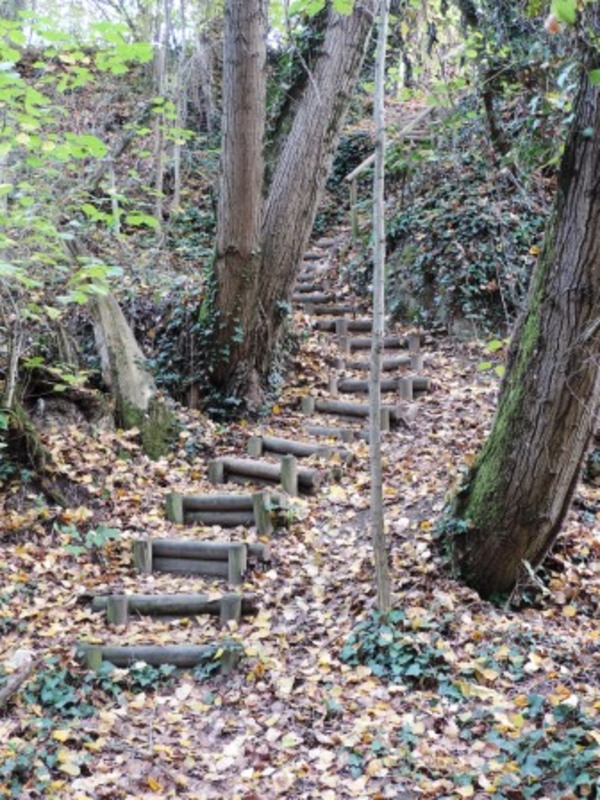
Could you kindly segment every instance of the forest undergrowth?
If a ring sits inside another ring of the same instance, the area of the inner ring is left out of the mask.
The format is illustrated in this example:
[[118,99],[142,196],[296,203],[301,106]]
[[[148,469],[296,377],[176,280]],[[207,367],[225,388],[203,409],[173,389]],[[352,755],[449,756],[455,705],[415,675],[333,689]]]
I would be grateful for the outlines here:
[[[597,797],[600,696],[598,678],[600,571],[598,484],[582,482],[559,541],[536,578],[526,574],[508,603],[490,604],[454,580],[436,544],[436,529],[447,495],[474,457],[490,426],[499,381],[493,371],[479,368],[490,355],[483,342],[424,336],[425,372],[432,380],[432,391],[417,401],[416,419],[386,435],[384,442],[386,524],[392,547],[394,610],[386,626],[376,625],[369,525],[369,455],[365,442],[351,444],[355,458],[337,482],[326,482],[317,494],[296,499],[270,544],[272,561],[247,573],[242,590],[254,597],[259,611],[224,633],[212,616],[166,621],[134,618],[125,631],[111,631],[89,604],[90,595],[112,592],[142,593],[205,592],[218,597],[224,590],[222,582],[202,578],[135,573],[132,564],[130,541],[140,536],[221,539],[229,532],[172,525],[163,512],[167,492],[214,492],[207,479],[206,462],[215,455],[244,453],[248,437],[258,429],[295,439],[306,438],[298,402],[301,393],[325,394],[336,346],[312,328],[309,316],[295,312],[301,341],[281,396],[263,419],[218,424],[195,411],[179,409],[179,440],[170,455],[154,462],[142,454],[137,433],[74,427],[47,427],[42,435],[52,459],[52,470],[70,486],[70,508],[52,507],[23,482],[6,485],[2,498],[0,617],[0,661],[5,680],[10,677],[9,659],[19,650],[30,650],[37,665],[28,680],[0,711],[0,797],[95,798],[360,798],[493,798],[497,799]],[[76,643],[201,643],[218,641],[225,635],[240,641],[247,655],[232,676],[217,676],[211,665],[182,673],[140,665],[94,674],[83,669],[76,657]],[[256,539],[256,531],[236,529],[232,538]]]

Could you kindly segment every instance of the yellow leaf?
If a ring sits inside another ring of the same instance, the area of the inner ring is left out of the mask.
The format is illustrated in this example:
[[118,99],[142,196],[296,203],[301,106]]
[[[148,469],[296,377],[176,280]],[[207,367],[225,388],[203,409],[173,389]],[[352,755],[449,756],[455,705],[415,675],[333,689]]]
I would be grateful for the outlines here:
[[366,770],[366,774],[370,777],[374,777],[377,775],[381,775],[387,772],[385,769],[381,760],[377,758],[373,758],[367,765]]
[[148,777],[147,782],[148,785],[151,790],[155,792],[159,792],[162,791],[162,786],[157,780],[152,777]]
[[70,729],[55,729],[52,734],[52,738],[59,742],[63,743],[67,741],[71,734]]
[[272,413],[275,415],[277,415],[281,414],[282,410],[280,406],[278,405],[274,405],[272,408]]
[[92,742],[86,742],[84,745],[85,749],[94,752],[101,752],[104,747],[106,743],[106,739],[100,736],[96,741]]
[[66,761],[58,765],[58,769],[62,772],[72,777],[78,777],[80,774],[80,768],[77,764],[72,761]]
[[466,798],[473,797],[475,791],[473,786],[469,785],[467,786],[457,787],[455,790],[457,794],[458,794],[462,797]]
[[343,502],[347,501],[348,497],[346,491],[342,487],[337,484],[333,484],[329,489],[329,498],[334,501]]
[[494,670],[490,668],[485,668],[478,670],[479,674],[486,680],[490,682],[494,681],[499,677],[499,673]]
[[535,256],[539,255],[541,251],[539,246],[535,245],[534,244],[531,248],[530,246],[529,252],[530,254]]
[[529,701],[526,695],[521,694],[521,695],[516,696],[513,701],[516,706],[520,708],[524,708],[528,706],[529,705]]
[[571,605],[567,605],[563,607],[562,612],[563,616],[568,617],[566,618],[571,618],[575,617],[577,613],[577,609],[575,606]]
[[302,743],[303,739],[295,733],[293,732],[287,734],[282,738],[281,742],[281,746],[287,748],[292,748],[297,746]]

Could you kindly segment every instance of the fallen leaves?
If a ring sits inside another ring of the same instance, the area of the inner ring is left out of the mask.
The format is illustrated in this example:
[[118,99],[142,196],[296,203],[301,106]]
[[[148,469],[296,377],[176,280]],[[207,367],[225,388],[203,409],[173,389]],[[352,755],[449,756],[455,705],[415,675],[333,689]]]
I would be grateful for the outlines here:
[[[339,482],[326,484],[319,495],[296,501],[289,528],[272,539],[273,564],[267,571],[249,571],[244,589],[258,598],[259,614],[242,622],[236,632],[249,656],[235,675],[201,681],[188,673],[164,682],[131,689],[131,671],[124,670],[106,679],[111,695],[75,664],[74,641],[105,643],[113,634],[99,615],[76,603],[78,595],[115,589],[130,592],[204,591],[217,596],[223,585],[195,577],[135,574],[131,568],[129,541],[141,535],[194,537],[215,535],[197,528],[172,528],[163,515],[164,494],[170,490],[212,491],[195,444],[201,442],[204,453],[241,451],[252,424],[225,427],[182,413],[183,428],[175,454],[153,465],[142,456],[134,436],[60,431],[46,437],[58,463],[85,488],[90,500],[63,511],[47,507],[7,508],[4,516],[0,616],[3,656],[21,647],[44,653],[48,680],[41,689],[30,684],[0,721],[0,797],[7,796],[3,763],[17,759],[32,782],[46,771],[52,792],[65,800],[139,797],[266,798],[453,798],[510,794],[527,769],[554,774],[537,737],[542,730],[561,760],[600,743],[599,735],[581,723],[600,717],[600,703],[593,673],[599,638],[594,612],[599,600],[600,549],[589,526],[571,512],[566,533],[554,552],[560,567],[550,573],[550,594],[517,613],[496,608],[449,578],[435,544],[435,525],[451,483],[472,460],[491,418],[496,383],[476,371],[481,348],[433,342],[430,365],[436,376],[436,392],[419,400],[419,416],[410,433],[396,431],[385,438],[385,501],[397,608],[404,612],[398,649],[408,665],[400,677],[388,683],[363,662],[351,667],[339,658],[346,639],[374,605],[370,538],[368,449],[363,441],[348,445],[356,457]],[[126,632],[132,643],[206,641],[221,634],[216,620],[209,618],[132,620]],[[121,542],[96,552],[67,553],[64,525],[86,529],[100,524],[121,530]],[[297,388],[289,385],[267,423],[276,435],[306,439],[295,403]],[[324,359],[334,353],[328,344],[308,339],[298,357],[308,376],[329,374]],[[91,702],[94,717],[77,716]],[[386,632],[380,639],[391,646],[395,638]],[[517,749],[520,745],[531,754],[528,762]]]

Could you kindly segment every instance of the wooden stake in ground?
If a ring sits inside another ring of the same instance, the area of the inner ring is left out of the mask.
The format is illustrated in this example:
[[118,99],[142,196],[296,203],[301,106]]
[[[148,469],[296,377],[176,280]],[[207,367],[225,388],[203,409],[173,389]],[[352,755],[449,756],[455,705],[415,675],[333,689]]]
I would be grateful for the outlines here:
[[385,58],[388,18],[388,0],[379,0],[378,36],[376,59],[375,94],[374,112],[376,132],[376,142],[373,193],[373,239],[374,247],[373,260],[374,264],[373,287],[373,316],[370,383],[370,454],[371,476],[371,520],[378,610],[384,614],[391,609],[391,585],[383,506],[383,482],[381,448],[381,382],[385,316],[384,282],[385,278],[385,117],[384,109],[385,73]]

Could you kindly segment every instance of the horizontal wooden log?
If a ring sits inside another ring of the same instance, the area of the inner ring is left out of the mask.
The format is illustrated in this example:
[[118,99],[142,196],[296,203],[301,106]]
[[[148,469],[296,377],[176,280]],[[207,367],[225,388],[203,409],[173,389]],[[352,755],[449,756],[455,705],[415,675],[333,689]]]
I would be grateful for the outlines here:
[[[130,614],[136,614],[142,616],[190,616],[205,615],[220,616],[221,598],[211,598],[205,594],[148,595],[142,594],[126,595]],[[241,612],[244,616],[256,614],[258,609],[255,601],[250,598],[241,596]],[[92,598],[92,609],[96,611],[106,610],[110,595],[99,595]]]
[[327,315],[334,316],[342,316],[348,314],[353,314],[357,312],[356,306],[347,304],[341,305],[331,305],[316,305],[311,309],[311,313],[317,316],[323,316]]
[[[387,358],[383,358],[382,363],[382,371],[392,371],[402,367],[409,366],[411,363],[411,355],[403,355]],[[371,364],[369,360],[355,360],[351,361],[345,361],[342,368],[359,371],[370,371],[371,367]]]
[[[314,400],[314,409],[317,413],[326,414],[334,414],[341,417],[352,418],[368,418],[370,413],[370,407],[368,403],[355,403],[351,401],[319,399],[309,398]],[[381,424],[382,432],[388,430],[390,425],[397,425],[404,421],[402,413],[398,407],[390,405],[382,405],[380,410],[381,412]]]
[[318,261],[324,258],[324,253],[320,252],[309,251],[304,254],[303,259],[305,261]]
[[210,560],[211,561],[227,561],[232,548],[236,548],[241,544],[245,544],[249,556],[261,560],[266,560],[270,558],[268,545],[261,543],[213,542],[172,539],[157,539],[152,541],[153,558],[160,557],[167,557]]
[[323,237],[317,240],[313,244],[313,246],[319,248],[324,248],[328,249],[338,247],[346,243],[346,235],[342,234],[334,237],[328,236]]
[[243,649],[237,642],[223,642],[218,644],[204,645],[135,645],[131,646],[105,645],[101,646],[81,644],[77,648],[79,656],[85,660],[88,666],[99,667],[104,660],[120,668],[126,668],[138,662],[143,662],[151,666],[171,665],[180,668],[189,668],[215,660],[220,661],[222,673],[224,666],[227,672],[231,667],[234,654],[239,659],[243,654]]
[[294,302],[307,304],[332,302],[335,301],[336,297],[335,293],[331,292],[317,292],[309,294],[299,293],[294,292],[292,296],[292,301]]
[[[369,393],[369,381],[360,379],[344,379],[337,382],[337,390],[342,393]],[[412,381],[413,391],[415,394],[429,392],[430,384],[430,379],[423,376],[412,376]],[[384,392],[398,391],[401,378],[389,378],[381,380],[381,391]]]
[[260,442],[260,452],[266,452],[280,454],[291,454],[297,457],[310,457],[316,455],[326,458],[336,455],[343,461],[347,462],[352,460],[353,454],[347,450],[340,448],[336,448],[322,444],[290,440],[283,438],[266,435],[261,437],[252,437],[253,449],[257,449]]
[[[371,337],[366,336],[364,337],[346,337],[345,347],[350,353],[354,350],[370,349],[372,345],[372,341]],[[408,342],[405,336],[391,335],[386,335],[383,340],[383,347],[386,349],[404,349],[408,347]]]
[[188,558],[155,557],[153,560],[153,571],[185,575],[200,575],[208,577],[228,578],[229,573],[227,561],[204,560]]
[[28,658],[23,660],[23,664],[14,672],[8,675],[5,683],[0,690],[0,709],[3,709],[17,692],[22,684],[28,679],[30,675],[39,665],[39,659],[35,659],[29,654]]
[[251,493],[243,494],[221,493],[223,494],[191,495],[183,495],[183,506],[184,512],[228,511],[246,511],[251,510],[253,506],[252,497]]
[[321,291],[325,287],[323,287],[321,282],[316,282],[313,280],[308,281],[300,281],[295,285],[294,289],[294,293],[309,294]]
[[315,436],[320,436],[346,442],[354,442],[361,438],[361,431],[358,429],[342,428],[314,425],[306,425],[305,428],[308,434]]
[[[226,480],[230,475],[237,475],[250,480],[265,481],[276,483],[281,480],[282,467],[281,463],[274,464],[267,462],[229,457],[224,457],[218,460],[223,466]],[[297,467],[297,474],[298,486],[304,491],[309,492],[317,490],[324,477],[318,470],[304,467]]]
[[[351,332],[372,331],[372,319],[366,319],[358,318],[356,319],[343,320],[347,323],[346,329]],[[312,326],[318,331],[331,332],[338,332],[338,327],[336,324],[341,320],[333,319],[317,319]]]
[[199,524],[206,526],[219,526],[225,528],[229,528],[241,526],[246,527],[252,527],[255,523],[254,510],[248,511],[202,511],[186,512],[184,516],[184,522]]
[[369,416],[370,408],[368,404],[351,402],[352,401],[332,400],[317,398],[314,405],[315,411],[319,413],[332,414],[337,414],[345,416],[364,418]]

